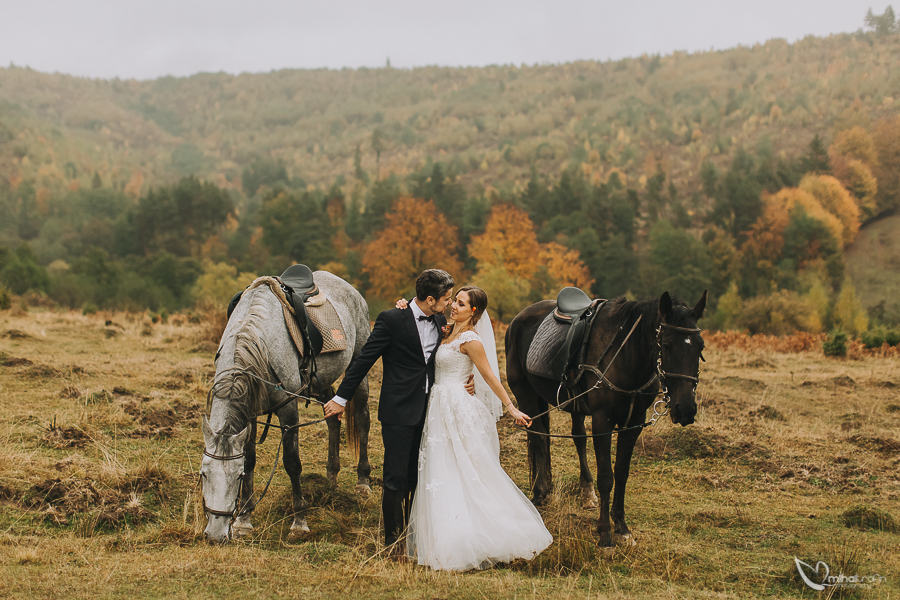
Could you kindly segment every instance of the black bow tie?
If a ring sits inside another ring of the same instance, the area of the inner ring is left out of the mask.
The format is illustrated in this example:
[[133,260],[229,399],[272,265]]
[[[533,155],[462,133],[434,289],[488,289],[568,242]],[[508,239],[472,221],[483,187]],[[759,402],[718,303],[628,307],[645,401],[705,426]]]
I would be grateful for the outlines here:
[[430,315],[428,316],[418,316],[418,321],[422,321],[424,320],[429,321],[433,323],[435,320],[435,315]]

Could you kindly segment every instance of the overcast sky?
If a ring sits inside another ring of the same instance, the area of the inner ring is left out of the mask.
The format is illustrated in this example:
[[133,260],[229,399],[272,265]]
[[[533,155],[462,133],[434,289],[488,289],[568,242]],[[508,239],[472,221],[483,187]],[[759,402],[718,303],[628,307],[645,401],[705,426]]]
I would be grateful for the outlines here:
[[183,76],[201,72],[263,72],[285,68],[381,67],[389,59],[393,67],[558,63],[584,59],[603,60],[683,50],[723,49],[781,38],[794,41],[810,34],[817,36],[858,30],[869,7],[880,15],[888,3],[865,0],[561,0],[458,0],[442,2],[401,0],[258,0],[254,2],[221,0],[0,0],[0,66],[13,64],[47,72],[59,72],[96,78],[154,78],[166,75]]

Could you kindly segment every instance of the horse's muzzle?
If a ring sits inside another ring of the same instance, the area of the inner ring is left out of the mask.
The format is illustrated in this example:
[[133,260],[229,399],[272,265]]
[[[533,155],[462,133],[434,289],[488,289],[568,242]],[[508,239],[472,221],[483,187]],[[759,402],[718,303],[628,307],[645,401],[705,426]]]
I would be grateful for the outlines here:
[[227,534],[223,536],[210,536],[209,533],[204,533],[205,540],[211,545],[224,545],[228,543],[231,537]]
[[682,410],[677,406],[672,406],[670,413],[670,416],[673,423],[683,426],[689,425],[695,422],[696,408],[692,411],[686,411]]

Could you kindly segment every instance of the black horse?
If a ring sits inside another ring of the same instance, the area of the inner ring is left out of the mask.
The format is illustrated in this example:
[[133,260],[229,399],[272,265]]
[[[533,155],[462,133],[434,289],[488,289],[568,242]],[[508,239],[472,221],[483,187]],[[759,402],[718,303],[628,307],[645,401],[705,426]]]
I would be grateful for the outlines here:
[[[599,309],[588,338],[583,362],[589,367],[568,395],[581,397],[567,403],[566,387],[551,379],[533,375],[525,369],[528,350],[542,321],[558,304],[553,300],[545,300],[527,307],[514,318],[506,333],[507,378],[521,410],[536,416],[528,434],[528,450],[534,504],[541,505],[552,490],[549,433],[551,403],[571,412],[572,424],[571,430],[579,458],[582,497],[586,507],[597,507],[597,500],[586,456],[587,437],[593,437],[597,466],[597,487],[600,495],[599,546],[610,547],[616,542],[631,542],[631,534],[625,520],[624,497],[633,449],[647,419],[647,409],[654,407],[655,417],[665,414],[663,403],[657,400],[660,390],[673,423],[684,426],[693,423],[697,410],[695,395],[704,343],[696,324],[705,310],[707,295],[706,290],[694,308],[672,300],[667,292],[657,299],[642,302],[628,301],[621,297],[607,302]],[[626,430],[618,433],[615,471],[610,467],[611,441],[614,428]],[[615,480],[612,516],[615,526],[615,538],[611,537],[609,502]],[[584,420],[591,415],[592,436],[586,435]]]

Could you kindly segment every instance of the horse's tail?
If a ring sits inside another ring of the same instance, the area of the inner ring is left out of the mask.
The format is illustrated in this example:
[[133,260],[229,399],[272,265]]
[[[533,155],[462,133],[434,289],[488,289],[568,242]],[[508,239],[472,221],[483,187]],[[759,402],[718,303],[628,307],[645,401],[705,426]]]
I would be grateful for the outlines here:
[[351,398],[347,403],[344,411],[346,432],[348,447],[357,461],[359,457],[360,441],[356,426],[355,407],[355,401]]

